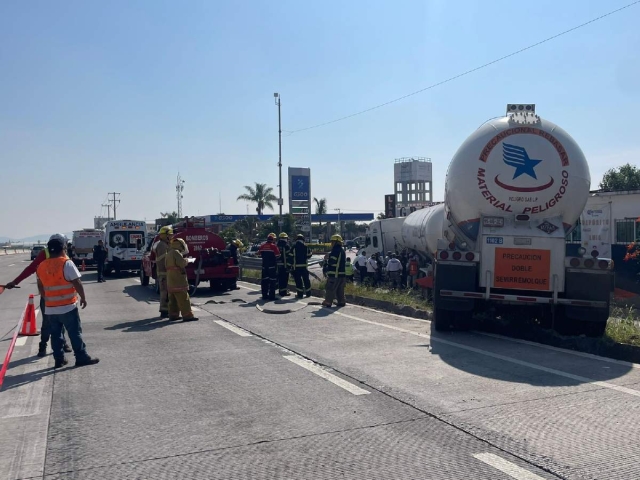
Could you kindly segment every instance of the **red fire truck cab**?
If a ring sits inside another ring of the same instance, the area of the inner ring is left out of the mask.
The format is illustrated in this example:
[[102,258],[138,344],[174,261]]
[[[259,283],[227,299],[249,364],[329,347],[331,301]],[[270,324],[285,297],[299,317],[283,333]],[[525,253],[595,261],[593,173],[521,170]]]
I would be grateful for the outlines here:
[[[191,260],[186,268],[187,276],[193,292],[202,281],[209,281],[210,289],[216,291],[223,291],[235,289],[239,273],[239,268],[235,263],[222,238],[205,227],[204,219],[191,218],[183,221],[173,226],[174,238],[182,238],[187,244],[189,251],[187,257]],[[140,279],[143,286],[148,285],[150,277],[156,279],[155,256],[152,247],[159,239],[157,235],[147,246],[142,262],[142,268],[140,274]]]

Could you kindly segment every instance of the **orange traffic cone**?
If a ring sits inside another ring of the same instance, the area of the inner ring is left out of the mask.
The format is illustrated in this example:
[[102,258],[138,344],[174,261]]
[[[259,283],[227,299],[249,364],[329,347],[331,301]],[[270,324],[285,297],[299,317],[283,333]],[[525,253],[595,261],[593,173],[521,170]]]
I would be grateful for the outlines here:
[[37,330],[35,309],[34,300],[34,294],[29,295],[29,300],[25,312],[21,332],[20,330],[20,335],[25,336],[34,336],[39,334]]
[[85,266],[85,261],[83,258],[82,262],[81,271],[83,271],[84,272],[86,267]]

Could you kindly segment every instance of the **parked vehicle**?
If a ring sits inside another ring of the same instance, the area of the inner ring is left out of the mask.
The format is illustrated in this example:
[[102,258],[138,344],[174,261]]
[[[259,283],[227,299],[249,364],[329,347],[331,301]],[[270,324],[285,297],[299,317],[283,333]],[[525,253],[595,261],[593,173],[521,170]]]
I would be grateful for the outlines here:
[[90,228],[84,228],[86,229],[74,231],[72,238],[72,244],[74,248],[74,255],[73,260],[76,265],[81,265],[84,260],[86,266],[95,264],[93,257],[93,247],[98,244],[98,240],[104,240],[104,231],[102,230]]
[[36,259],[37,255],[46,247],[43,245],[34,245],[31,250],[31,252],[30,256],[32,261]]
[[113,220],[106,223],[104,236],[108,254],[106,259],[104,273],[109,276],[114,270],[117,276],[123,271],[140,271],[143,253],[143,248],[146,236],[146,222],[142,221],[128,220]]
[[562,334],[582,334],[598,337],[604,333],[609,315],[610,296],[613,285],[613,262],[608,258],[599,258],[596,250],[588,257],[582,248],[576,256],[566,256],[565,237],[574,229],[587,200],[590,184],[588,164],[579,146],[564,130],[535,114],[535,105],[508,105],[506,116],[488,121],[464,142],[452,159],[446,178],[444,204],[417,211],[403,219],[401,244],[433,260],[434,323],[437,330],[470,327],[473,312],[483,305],[516,305],[539,308],[544,322]]
[[[223,238],[205,227],[204,219],[191,218],[173,226],[174,232],[173,238],[182,238],[187,244],[189,251],[188,257],[192,260],[186,268],[188,279],[193,292],[201,282],[208,281],[212,290],[227,290],[236,288],[237,280],[239,273],[239,267],[235,265],[230,253],[227,249]],[[148,285],[150,278],[156,278],[155,263],[155,257],[152,246],[155,242],[159,241],[159,237],[155,237],[148,245],[142,260],[142,268],[140,272],[141,284]]]

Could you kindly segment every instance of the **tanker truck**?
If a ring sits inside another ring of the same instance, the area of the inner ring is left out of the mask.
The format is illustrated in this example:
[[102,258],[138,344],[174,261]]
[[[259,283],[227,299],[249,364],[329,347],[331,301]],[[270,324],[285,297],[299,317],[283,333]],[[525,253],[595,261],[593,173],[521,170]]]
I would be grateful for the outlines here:
[[444,204],[417,211],[406,217],[402,226],[403,245],[418,252],[432,260],[433,276],[434,321],[436,330],[464,329],[470,326],[474,311],[488,305],[519,305],[537,309],[542,323],[565,335],[584,334],[597,337],[604,333],[609,315],[610,294],[613,287],[613,262],[594,251],[588,257],[582,248],[576,256],[567,256],[565,237],[574,229],[587,201],[590,185],[590,173],[584,154],[573,138],[561,128],[537,115],[534,105],[508,104],[506,116],[490,120],[469,136],[454,155],[446,175]]

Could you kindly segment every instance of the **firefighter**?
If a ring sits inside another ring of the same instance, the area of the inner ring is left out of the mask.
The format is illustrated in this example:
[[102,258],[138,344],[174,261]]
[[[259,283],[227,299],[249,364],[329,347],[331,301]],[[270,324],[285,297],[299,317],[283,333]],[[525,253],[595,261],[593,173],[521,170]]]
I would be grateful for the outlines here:
[[227,249],[230,253],[230,255],[234,262],[234,265],[238,265],[238,251],[240,242],[236,239],[232,241],[231,241]]
[[173,230],[171,226],[163,226],[159,231],[159,240],[152,246],[156,267],[156,277],[159,285],[160,299],[160,304],[159,308],[160,314],[160,318],[165,318],[169,317],[169,298],[167,286],[167,275],[165,258],[169,250],[169,243],[173,234]]
[[283,232],[279,234],[279,239],[277,243],[278,248],[280,251],[277,261],[277,266],[278,284],[279,294],[281,297],[290,295],[288,290],[289,274],[289,263],[291,247],[289,244],[287,233]]
[[296,286],[296,294],[297,298],[303,298],[303,296],[310,297],[311,295],[311,286],[308,268],[308,259],[312,256],[312,251],[304,244],[304,235],[298,233],[295,243],[291,249],[290,254],[290,263]]
[[267,241],[259,247],[258,253],[262,259],[262,267],[261,286],[262,298],[265,300],[275,300],[275,294],[277,279],[277,258],[281,255],[278,247],[275,243],[275,233],[270,233],[267,237]]
[[173,238],[170,243],[170,247],[165,257],[166,275],[166,282],[169,300],[168,309],[168,315],[170,320],[179,320],[181,312],[184,322],[194,321],[198,320],[192,312],[189,294],[189,285],[185,268],[188,264],[188,260],[184,257],[188,254],[188,248],[184,240],[179,238]]
[[345,293],[344,293],[346,281],[345,276],[345,252],[342,245],[343,241],[341,235],[332,235],[331,240],[332,248],[329,254],[327,277],[328,277],[325,294],[325,299],[321,306],[331,308],[334,298],[337,298],[337,303],[338,307],[346,305]]

